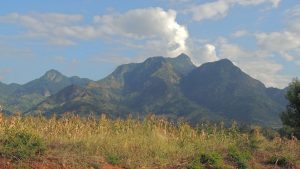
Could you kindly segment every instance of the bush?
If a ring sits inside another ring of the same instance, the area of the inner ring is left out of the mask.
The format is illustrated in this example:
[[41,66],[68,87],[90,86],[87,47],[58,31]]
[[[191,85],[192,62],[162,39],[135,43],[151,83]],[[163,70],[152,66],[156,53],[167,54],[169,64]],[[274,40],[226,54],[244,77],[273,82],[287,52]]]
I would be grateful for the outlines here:
[[202,154],[200,157],[200,162],[203,164],[207,164],[215,166],[218,166],[222,164],[223,162],[222,156],[220,154],[213,152],[214,153]]
[[108,155],[106,159],[109,164],[115,165],[119,164],[120,160],[120,158],[118,156],[114,155]]
[[19,160],[31,158],[37,156],[35,155],[40,155],[45,151],[46,147],[44,141],[39,137],[29,132],[24,131],[8,130],[7,132],[6,130],[4,137],[0,140],[1,144],[0,150],[0,154],[4,156],[12,159]]
[[187,166],[187,169],[204,169],[203,165],[197,160],[196,160],[192,162]]
[[288,165],[289,163],[289,159],[287,157],[281,156],[272,156],[270,160],[269,161],[270,165],[271,164],[277,165],[283,167]]
[[251,157],[250,153],[246,151],[242,151],[242,152],[237,149],[237,147],[233,147],[229,148],[229,156],[237,165],[238,169],[247,169],[249,168],[247,162],[250,158]]
[[187,167],[189,169],[199,169],[206,168],[203,166],[206,166],[213,169],[219,169],[223,168],[224,163],[223,160],[222,156],[218,153],[214,152],[210,153],[208,153],[202,154]]

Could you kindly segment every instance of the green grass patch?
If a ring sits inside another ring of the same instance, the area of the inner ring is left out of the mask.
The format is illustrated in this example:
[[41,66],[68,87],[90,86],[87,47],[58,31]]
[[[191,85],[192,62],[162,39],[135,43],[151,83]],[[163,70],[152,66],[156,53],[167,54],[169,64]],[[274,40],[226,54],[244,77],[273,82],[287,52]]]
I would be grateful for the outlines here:
[[208,167],[214,169],[222,169],[226,168],[222,155],[216,152],[212,152],[210,153],[204,153],[202,154],[189,164],[187,168],[190,169],[203,169]]
[[3,156],[16,160],[20,160],[32,158],[38,155],[41,155],[46,149],[45,143],[44,143],[43,139],[29,132],[25,131],[19,131],[15,129],[9,129],[11,130],[6,130],[4,135],[1,139],[0,154]]
[[115,155],[109,155],[106,157],[106,161],[110,164],[114,165],[118,165],[120,162],[120,157],[119,157]]
[[228,154],[231,159],[237,164],[238,169],[249,169],[249,167],[247,163],[247,161],[251,158],[251,154],[247,151],[246,150],[242,151],[238,148],[235,146],[233,146],[228,149]]
[[290,163],[290,159],[288,157],[282,156],[272,156],[270,160],[269,161],[270,164],[277,165],[283,167],[288,166]]

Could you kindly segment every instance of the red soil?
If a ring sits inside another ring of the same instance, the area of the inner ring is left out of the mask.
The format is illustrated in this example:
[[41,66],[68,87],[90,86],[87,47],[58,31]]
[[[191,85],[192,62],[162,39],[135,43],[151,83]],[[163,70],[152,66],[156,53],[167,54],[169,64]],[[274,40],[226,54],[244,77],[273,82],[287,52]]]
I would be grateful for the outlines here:
[[[82,169],[80,168],[66,165],[61,163],[55,159],[51,159],[35,160],[31,160],[27,162],[14,162],[8,159],[4,158],[0,158],[0,168],[3,169],[14,169],[18,167],[23,167],[33,169]],[[123,169],[120,167],[111,165],[107,163],[102,163],[104,164],[99,164],[99,168],[104,169]],[[94,168],[90,168],[88,169],[92,169]]]

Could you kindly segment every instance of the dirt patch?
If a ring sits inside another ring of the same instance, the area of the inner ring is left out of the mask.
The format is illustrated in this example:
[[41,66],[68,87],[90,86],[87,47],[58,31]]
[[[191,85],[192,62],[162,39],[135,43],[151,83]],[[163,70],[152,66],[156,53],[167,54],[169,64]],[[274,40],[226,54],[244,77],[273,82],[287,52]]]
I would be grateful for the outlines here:
[[7,169],[14,169],[14,165],[13,164],[10,160],[2,158],[0,158],[0,168]]
[[[58,159],[48,158],[40,159],[25,161],[13,161],[9,159],[1,157],[0,158],[0,168],[3,169],[11,169],[20,168],[39,169],[85,169],[84,167],[74,166],[73,166],[66,164],[61,163]],[[87,169],[95,169],[99,168],[104,169],[123,169],[120,167],[111,165],[111,164],[106,163],[102,163],[94,167],[87,167]]]
[[101,166],[102,169],[123,169],[121,167],[115,166],[112,165],[107,163],[103,163]]

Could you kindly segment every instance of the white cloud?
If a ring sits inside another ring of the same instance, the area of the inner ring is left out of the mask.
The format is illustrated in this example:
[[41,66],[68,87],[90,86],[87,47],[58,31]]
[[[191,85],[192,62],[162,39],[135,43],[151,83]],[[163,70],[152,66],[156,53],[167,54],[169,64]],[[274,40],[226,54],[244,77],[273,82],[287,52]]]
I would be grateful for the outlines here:
[[161,8],[148,8],[144,9],[139,9],[131,10],[125,13],[119,14],[108,15],[100,16],[95,16],[94,19],[95,23],[105,30],[109,34],[114,35],[118,35],[139,40],[143,39],[158,40],[163,43],[167,43],[167,48],[170,55],[175,55],[186,50],[186,41],[188,37],[188,31],[184,26],[180,25],[176,22],[176,13],[174,10],[170,10],[166,11]]
[[239,46],[234,44],[230,44],[226,42],[224,43],[222,43],[219,47],[219,51],[224,58],[228,58],[233,60],[237,60],[241,58],[241,57],[243,58],[248,57],[252,57],[250,56],[254,54],[250,52],[245,50],[246,49],[243,49]]
[[248,35],[249,34],[248,31],[244,30],[239,30],[235,32],[231,35],[236,38],[240,38]]
[[244,6],[255,5],[259,5],[264,3],[268,3],[272,5],[272,7],[278,7],[280,0],[217,0],[215,1],[206,3],[198,5],[196,5],[185,11],[192,13],[193,19],[197,21],[201,21],[207,19],[212,19],[210,18],[216,19],[224,17],[228,14],[229,10],[234,6],[239,5]]
[[282,31],[263,33],[256,33],[255,36],[257,43],[258,47],[270,55],[275,55],[273,54],[279,55],[287,61],[293,61],[299,57],[300,45],[300,18],[299,20],[300,14],[300,6],[297,6],[293,8],[286,11],[286,13],[287,27]]
[[189,51],[187,52],[190,56],[193,63],[198,66],[204,63],[209,62],[215,61],[219,59],[217,56],[216,52],[216,48],[214,45],[210,44],[194,44],[194,42],[193,42],[189,44]]
[[294,60],[294,56],[290,55],[290,54],[285,52],[281,52],[280,55],[287,61],[293,61]]
[[176,19],[177,15],[175,10],[165,10],[161,8],[145,8],[130,10],[124,13],[117,13],[93,17],[93,22],[85,24],[83,22],[83,17],[80,15],[73,15],[54,13],[32,13],[25,15],[17,13],[13,13],[6,15],[0,16],[0,23],[9,23],[23,26],[27,30],[26,37],[31,38],[43,38],[51,44],[63,46],[74,45],[77,41],[82,40],[103,39],[116,41],[120,38],[123,44],[124,40],[134,44],[135,42],[138,44],[151,44],[151,42],[156,42],[161,46],[159,50],[164,50],[164,54],[171,56],[175,56],[182,52],[186,51],[186,41],[189,35],[186,27],[177,23]]
[[257,5],[265,3],[270,3],[274,8],[278,7],[279,4],[281,0],[231,0],[232,3],[235,3],[246,6],[249,5]]
[[26,34],[27,37],[39,38],[43,38],[47,40],[50,44],[65,45],[73,45],[74,43],[70,38],[85,39],[89,39],[97,37],[101,33],[92,26],[84,26],[80,23],[84,18],[80,15],[74,15],[55,13],[31,13],[27,15],[23,15],[18,13],[11,13],[11,14],[0,16],[0,22],[9,23],[20,25],[26,28],[28,32]]
[[280,52],[297,48],[300,46],[300,41],[299,36],[291,32],[285,31],[283,32],[278,32],[264,33],[260,33],[256,34],[256,37],[258,45],[265,50],[267,50],[271,52]]
[[192,8],[188,10],[193,14],[193,19],[197,21],[200,21],[205,19],[214,18],[218,18],[226,16],[228,11],[230,7],[230,4],[225,1],[218,0],[218,1],[208,3],[192,7]]

